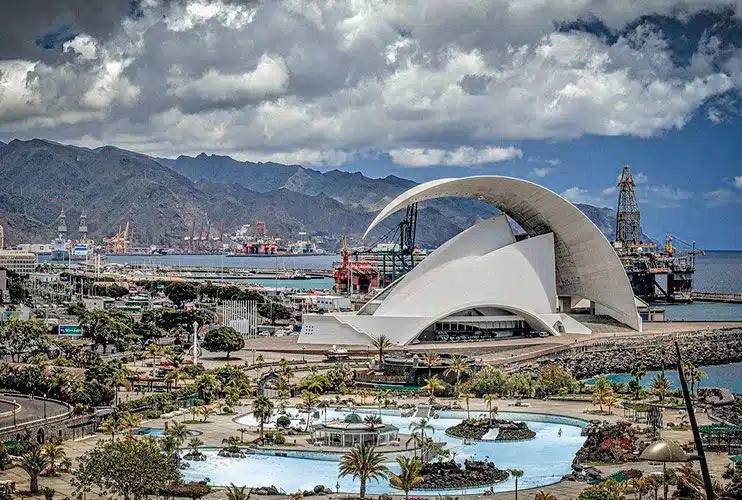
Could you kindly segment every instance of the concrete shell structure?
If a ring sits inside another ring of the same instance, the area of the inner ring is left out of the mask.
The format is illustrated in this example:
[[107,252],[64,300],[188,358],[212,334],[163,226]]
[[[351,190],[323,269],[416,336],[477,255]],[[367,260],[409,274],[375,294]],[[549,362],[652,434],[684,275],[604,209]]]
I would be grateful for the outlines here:
[[527,181],[502,176],[480,176],[458,179],[442,179],[419,185],[400,195],[380,212],[367,231],[396,211],[414,203],[441,197],[468,197],[491,203],[514,220],[529,236],[517,242],[506,216],[501,216],[481,221],[442,245],[409,273],[388,287],[355,314],[305,315],[299,342],[335,344],[368,344],[376,336],[383,334],[400,346],[414,342],[434,325],[466,325],[476,325],[479,330],[493,324],[512,324],[511,332],[518,329],[517,321],[523,320],[532,329],[552,333],[590,333],[589,329],[558,308],[559,303],[570,304],[579,299],[588,299],[601,312],[636,330],[641,330],[641,321],[637,312],[633,293],[621,262],[603,234],[579,209],[552,191]]

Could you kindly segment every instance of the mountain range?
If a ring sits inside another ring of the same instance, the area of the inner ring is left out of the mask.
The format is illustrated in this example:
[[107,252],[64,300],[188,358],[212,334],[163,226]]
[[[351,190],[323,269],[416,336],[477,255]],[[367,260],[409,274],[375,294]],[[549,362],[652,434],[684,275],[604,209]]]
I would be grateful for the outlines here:
[[[201,154],[195,157],[159,158],[109,146],[93,149],[64,145],[40,139],[16,140],[0,144],[0,177],[4,185],[0,193],[0,224],[4,225],[7,245],[29,242],[48,242],[55,236],[58,217],[63,208],[67,213],[67,227],[73,235],[81,211],[86,212],[91,237],[99,241],[112,235],[128,222],[136,247],[154,244],[182,246],[191,226],[198,228],[209,219],[214,237],[223,219],[226,233],[259,220],[266,221],[269,234],[295,239],[300,231],[338,241],[342,234],[348,234],[351,244],[360,244],[360,236],[378,211],[400,193],[415,185],[413,181],[394,176],[375,179],[339,170],[322,172],[297,165],[244,162],[225,156]],[[418,217],[417,244],[431,249],[479,220],[499,213],[493,206],[474,200],[451,198],[421,203]],[[587,205],[576,205],[611,239],[615,225],[615,210]],[[364,244],[369,245],[388,236],[403,215],[396,214],[385,221]]]

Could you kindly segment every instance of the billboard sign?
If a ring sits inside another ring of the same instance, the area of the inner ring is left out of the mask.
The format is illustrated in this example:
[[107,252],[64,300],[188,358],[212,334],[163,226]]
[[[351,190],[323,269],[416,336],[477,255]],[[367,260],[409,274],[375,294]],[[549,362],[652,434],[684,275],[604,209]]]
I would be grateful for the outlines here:
[[82,337],[82,330],[80,325],[58,325],[58,333],[60,336],[73,337]]

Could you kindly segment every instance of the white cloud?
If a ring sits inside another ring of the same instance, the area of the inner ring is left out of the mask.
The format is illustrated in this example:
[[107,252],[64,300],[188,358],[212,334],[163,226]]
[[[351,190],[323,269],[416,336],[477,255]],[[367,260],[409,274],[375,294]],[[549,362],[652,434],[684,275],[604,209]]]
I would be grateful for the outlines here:
[[711,207],[718,207],[727,204],[736,200],[735,194],[730,190],[726,188],[722,187],[715,190],[709,191],[703,194],[707,201],[707,205]]
[[512,146],[506,148],[490,147],[482,149],[463,147],[453,150],[447,150],[427,148],[410,148],[389,150],[389,155],[395,164],[408,167],[423,167],[443,165],[448,166],[471,166],[508,160],[522,157],[522,151]]
[[734,179],[734,184],[736,188],[741,189],[742,189],[742,176],[735,176]]
[[574,186],[560,193],[562,197],[573,203],[588,204],[596,206],[605,206],[606,202],[603,198],[591,195],[588,190]]
[[[326,155],[389,151],[396,163],[410,166],[483,164],[521,156],[517,148],[482,147],[530,139],[570,139],[588,134],[650,136],[683,126],[700,107],[735,87],[742,88],[742,51],[723,51],[714,36],[703,37],[686,68],[676,66],[664,35],[650,24],[639,24],[612,43],[588,33],[556,31],[555,23],[595,17],[614,30],[650,14],[679,15],[730,3],[719,0],[686,0],[681,5],[671,0],[648,0],[644,2],[566,1],[513,1],[505,8],[479,0],[301,2],[296,0],[241,2],[194,0],[167,2],[146,0],[141,18],[125,20],[119,31],[104,40],[85,33],[66,43],[59,61],[0,60],[0,134],[48,137],[65,143],[91,139],[163,155],[203,150],[295,157],[299,151],[319,160]],[[558,158],[544,161],[551,167],[559,165]]]
[[539,178],[543,178],[547,176],[553,169],[549,167],[537,168],[539,167],[535,168],[531,171],[531,176],[534,176]]
[[556,158],[552,159],[549,159],[544,161],[550,165],[555,166],[561,165],[560,164],[562,163],[560,159]]
[[214,103],[242,103],[246,100],[251,101],[258,101],[271,96],[277,96],[285,93],[288,85],[289,77],[288,70],[283,58],[264,55],[258,61],[255,70],[234,74],[225,74],[213,69],[209,70],[198,78],[189,78],[184,75],[177,74],[168,78],[169,88],[167,92],[181,99],[204,101]]

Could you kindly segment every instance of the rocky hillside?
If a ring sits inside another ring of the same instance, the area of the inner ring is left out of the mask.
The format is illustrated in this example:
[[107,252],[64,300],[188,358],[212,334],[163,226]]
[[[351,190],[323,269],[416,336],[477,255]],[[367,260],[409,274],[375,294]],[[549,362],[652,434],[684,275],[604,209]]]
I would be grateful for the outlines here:
[[[27,141],[14,140],[6,144],[0,142],[0,177],[4,180],[0,194],[0,223],[4,226],[8,246],[23,242],[49,242],[56,234],[56,219],[63,207],[68,213],[68,229],[73,232],[82,209],[87,211],[90,235],[97,240],[111,235],[129,221],[136,244],[181,244],[193,221],[224,221],[227,233],[255,220],[266,220],[270,233],[290,237],[301,231],[333,237],[348,233],[352,244],[360,244],[360,236],[381,207],[416,183],[395,176],[373,179],[354,173],[335,170],[325,173],[295,165],[241,162],[225,156],[202,155],[172,159],[155,158],[109,146],[96,149],[81,148],[36,139]],[[424,247],[435,247],[478,220],[498,213],[494,207],[475,200],[443,199],[422,204],[418,220],[417,243]],[[581,204],[581,209],[610,237],[615,223],[615,211]],[[401,213],[386,220],[365,244],[373,244],[398,223]]]

